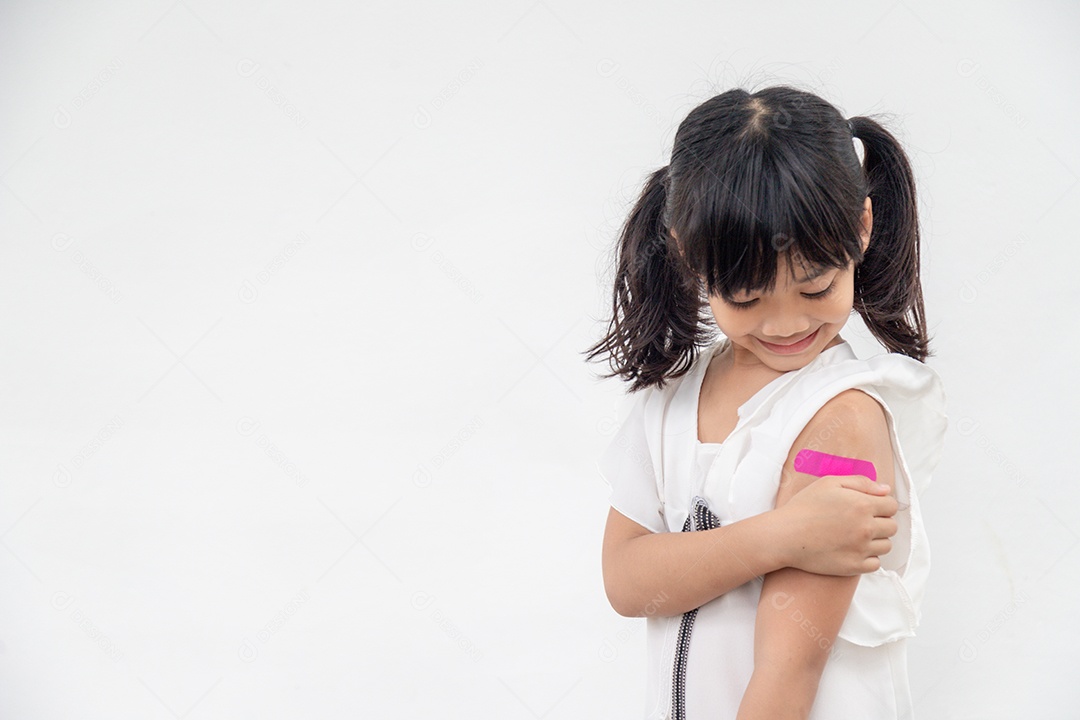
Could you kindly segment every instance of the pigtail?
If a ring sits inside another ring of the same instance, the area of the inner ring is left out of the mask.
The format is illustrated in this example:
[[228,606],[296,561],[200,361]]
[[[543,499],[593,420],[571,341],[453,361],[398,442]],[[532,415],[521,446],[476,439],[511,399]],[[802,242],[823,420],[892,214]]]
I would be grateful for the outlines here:
[[667,228],[665,208],[668,178],[668,166],[651,173],[640,197],[623,226],[618,244],[618,256],[613,289],[612,317],[606,335],[586,351],[589,361],[602,353],[608,354],[612,373],[600,376],[606,379],[618,375],[631,384],[629,393],[654,385],[662,388],[666,379],[678,377],[689,370],[703,339],[702,308],[708,306],[703,301],[701,287],[684,263]]
[[915,180],[908,158],[896,138],[877,122],[867,117],[854,117],[849,120],[854,134],[864,145],[863,168],[872,205],[873,224],[870,242],[862,261],[856,266],[854,282],[855,305],[870,331],[889,351],[903,354],[923,362],[930,354],[920,276],[920,240],[917,213]]

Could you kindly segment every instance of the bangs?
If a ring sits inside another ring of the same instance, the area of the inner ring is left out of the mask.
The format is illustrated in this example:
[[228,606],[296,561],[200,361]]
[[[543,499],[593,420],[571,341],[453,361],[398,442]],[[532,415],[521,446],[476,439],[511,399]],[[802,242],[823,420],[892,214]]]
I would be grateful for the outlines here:
[[777,144],[750,141],[739,144],[739,157],[720,158],[711,168],[699,165],[700,173],[687,186],[695,189],[682,206],[687,209],[686,217],[676,219],[676,231],[691,270],[705,281],[710,294],[730,298],[738,292],[771,292],[776,285],[777,261],[781,255],[787,256],[793,278],[802,275],[795,268],[845,268],[852,259],[861,260],[859,217],[863,209],[848,210],[851,201],[829,187],[816,170],[813,156],[785,156]]

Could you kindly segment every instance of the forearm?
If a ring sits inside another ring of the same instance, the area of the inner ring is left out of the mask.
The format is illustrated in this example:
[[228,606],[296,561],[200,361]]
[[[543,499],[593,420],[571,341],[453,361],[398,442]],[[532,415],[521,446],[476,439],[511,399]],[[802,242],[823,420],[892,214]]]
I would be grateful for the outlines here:
[[675,616],[699,607],[754,578],[787,566],[791,553],[790,530],[781,511],[773,510],[713,529],[689,532],[650,533],[627,541],[615,558],[613,571],[617,578],[618,598],[616,609],[625,616]]
[[803,720],[807,718],[817,693],[819,683],[860,578],[819,575],[788,567],[767,574],[762,585],[755,622],[754,669],[736,720],[762,720],[776,718],[783,720]]
[[817,691],[820,678],[819,673],[811,671],[780,673],[755,669],[741,702],[736,720],[806,720],[809,716]]

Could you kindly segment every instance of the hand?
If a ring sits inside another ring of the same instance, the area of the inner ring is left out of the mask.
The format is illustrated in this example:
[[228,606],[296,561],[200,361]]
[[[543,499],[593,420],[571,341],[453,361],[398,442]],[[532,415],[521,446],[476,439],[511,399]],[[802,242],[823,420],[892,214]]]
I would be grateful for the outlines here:
[[891,538],[897,531],[897,523],[893,518],[899,505],[886,487],[863,476],[826,476],[818,479],[796,494],[775,512],[782,513],[784,526],[788,531],[789,566],[820,574],[849,576],[877,570],[881,565],[879,556],[887,554],[892,548]]

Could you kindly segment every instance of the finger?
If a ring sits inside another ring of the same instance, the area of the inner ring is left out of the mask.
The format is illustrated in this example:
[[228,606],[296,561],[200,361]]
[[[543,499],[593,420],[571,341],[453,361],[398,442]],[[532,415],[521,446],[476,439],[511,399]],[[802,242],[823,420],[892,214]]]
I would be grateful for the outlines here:
[[870,544],[870,554],[880,557],[887,555],[892,549],[892,544],[891,540],[885,538],[872,540]]
[[875,518],[875,539],[891,537],[895,535],[898,529],[898,525],[896,521],[890,518]]
[[890,496],[882,496],[884,497],[874,498],[873,503],[875,517],[888,518],[892,518],[896,513],[898,509],[898,504],[894,497]]
[[825,476],[829,478],[836,478],[842,487],[877,495],[887,495],[889,492],[889,486],[872,481],[869,477],[861,475],[852,475],[848,476]]

